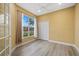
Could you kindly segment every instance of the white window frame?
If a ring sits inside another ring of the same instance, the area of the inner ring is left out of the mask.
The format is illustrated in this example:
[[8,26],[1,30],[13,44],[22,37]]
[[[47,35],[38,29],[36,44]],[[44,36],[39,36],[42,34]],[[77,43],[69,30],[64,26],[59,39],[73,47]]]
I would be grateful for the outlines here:
[[[23,26],[22,29],[22,39],[28,38],[28,37],[33,37],[35,34],[35,16],[34,19],[34,35],[32,35],[30,36],[30,33],[27,34],[29,35],[25,37],[23,35],[24,31],[23,30]],[[23,21],[23,16],[26,14],[22,13],[22,19]],[[31,17],[31,16],[26,15],[26,16]],[[29,28],[28,30],[28,32],[29,32]],[[29,25],[27,26],[29,27]],[[23,23],[23,22],[22,21],[22,23]]]
[[[1,37],[0,40],[3,40],[4,39],[4,49],[2,51],[0,51],[0,56],[5,51],[5,55],[11,55],[11,18],[10,18],[10,15],[7,14],[7,15],[6,15],[6,13],[5,13],[5,6],[6,4],[4,4],[4,14],[5,16],[4,16],[4,20],[5,20],[5,17],[8,16],[8,31],[9,32],[7,36],[5,36],[5,30],[4,30],[4,37]],[[6,40],[9,40],[9,44],[6,46]],[[8,49],[9,48],[9,54],[6,53],[6,49]],[[10,6],[10,4],[8,5],[8,9],[10,8],[9,6]],[[4,28],[5,28],[5,21],[4,21]],[[9,38],[9,39],[6,38]],[[9,11],[9,10],[8,11]],[[10,13],[9,13],[10,14]]]

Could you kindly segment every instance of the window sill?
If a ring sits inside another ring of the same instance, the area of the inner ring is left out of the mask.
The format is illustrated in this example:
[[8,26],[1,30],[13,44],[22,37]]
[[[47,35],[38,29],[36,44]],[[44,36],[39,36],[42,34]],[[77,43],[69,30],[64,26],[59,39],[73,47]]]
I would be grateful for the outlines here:
[[21,39],[26,39],[32,37],[34,37],[34,35],[30,36],[24,37]]

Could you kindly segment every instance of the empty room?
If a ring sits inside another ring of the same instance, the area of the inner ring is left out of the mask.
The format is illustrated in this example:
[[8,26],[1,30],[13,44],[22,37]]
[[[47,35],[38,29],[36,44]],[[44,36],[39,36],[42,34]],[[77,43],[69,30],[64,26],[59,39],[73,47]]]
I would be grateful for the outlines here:
[[79,3],[0,3],[0,56],[79,56]]

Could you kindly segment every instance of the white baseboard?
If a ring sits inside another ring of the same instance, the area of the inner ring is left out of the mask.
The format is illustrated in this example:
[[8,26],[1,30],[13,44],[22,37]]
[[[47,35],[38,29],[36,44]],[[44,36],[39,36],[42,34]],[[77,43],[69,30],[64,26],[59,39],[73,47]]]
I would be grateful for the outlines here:
[[75,45],[72,46],[77,50],[78,54],[79,52],[79,48]]
[[[18,45],[17,45],[11,50],[11,54],[13,53],[16,48],[26,44],[31,42],[37,39],[34,39],[27,42],[23,43],[22,43]],[[11,56],[12,55],[10,55],[10,56]]]
[[50,40],[47,41],[55,43],[60,44],[61,44],[74,47],[79,54],[79,49],[75,44],[71,44],[62,42]]
[[60,44],[61,44],[69,46],[73,46],[75,44],[71,44],[62,42],[50,40],[47,41],[55,43]]
[[10,56],[11,56],[14,51],[17,47],[16,45],[14,48],[12,48]]

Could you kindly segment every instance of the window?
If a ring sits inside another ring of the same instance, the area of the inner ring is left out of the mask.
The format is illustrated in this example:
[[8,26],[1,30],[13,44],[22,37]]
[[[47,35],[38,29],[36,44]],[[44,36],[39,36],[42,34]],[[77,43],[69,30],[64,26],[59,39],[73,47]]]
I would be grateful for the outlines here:
[[22,14],[22,37],[24,37],[33,36],[34,34],[34,17],[31,17],[24,14]]
[[10,48],[11,50],[10,44],[11,46],[10,41],[11,38],[10,33],[11,35],[10,30],[10,26],[8,25],[10,25],[9,12],[9,4],[6,4],[0,3],[0,56],[6,56],[10,54]]
[[34,35],[34,19],[31,17],[29,17],[29,33],[30,37],[32,35]]

